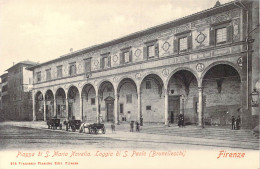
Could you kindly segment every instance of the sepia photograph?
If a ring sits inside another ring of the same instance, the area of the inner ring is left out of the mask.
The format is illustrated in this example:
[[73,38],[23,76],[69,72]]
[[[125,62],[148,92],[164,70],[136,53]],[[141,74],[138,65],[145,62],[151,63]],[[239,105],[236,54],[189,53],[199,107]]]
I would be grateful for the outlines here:
[[259,169],[260,165],[259,145],[260,85],[259,24],[259,0],[86,0],[0,0],[0,169],[164,169]]

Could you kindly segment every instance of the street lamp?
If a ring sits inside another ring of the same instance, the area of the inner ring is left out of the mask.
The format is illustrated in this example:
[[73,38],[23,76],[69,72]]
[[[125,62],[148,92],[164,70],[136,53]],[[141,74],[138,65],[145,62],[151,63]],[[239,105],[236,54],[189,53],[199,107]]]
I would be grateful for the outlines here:
[[258,107],[259,105],[259,92],[254,88],[252,93],[251,94],[251,107]]

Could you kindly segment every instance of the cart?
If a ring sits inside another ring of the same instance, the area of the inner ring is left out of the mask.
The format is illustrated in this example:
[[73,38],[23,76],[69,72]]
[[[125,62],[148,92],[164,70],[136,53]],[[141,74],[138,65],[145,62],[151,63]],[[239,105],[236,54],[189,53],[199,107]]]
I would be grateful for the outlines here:
[[62,127],[62,124],[60,123],[60,119],[54,118],[50,118],[52,119],[47,120],[48,129],[53,129],[54,130],[58,128],[58,126],[61,131]]
[[96,123],[88,125],[89,133],[92,134],[98,134],[99,130],[100,131],[104,134],[106,133],[105,125],[100,123]]
[[67,131],[71,128],[72,131],[74,132],[79,129],[81,124],[81,120],[77,120],[74,119],[70,120],[68,122],[66,121],[64,121],[65,126],[66,124],[66,131]]

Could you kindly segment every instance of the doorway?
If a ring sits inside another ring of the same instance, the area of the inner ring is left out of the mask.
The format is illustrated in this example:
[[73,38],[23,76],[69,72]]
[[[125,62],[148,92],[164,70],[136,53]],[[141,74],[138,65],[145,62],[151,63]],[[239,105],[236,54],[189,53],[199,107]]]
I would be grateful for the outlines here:
[[168,101],[168,119],[169,123],[174,124],[172,123],[177,123],[178,121],[178,117],[177,119],[179,112],[180,114],[180,96],[169,96]]
[[106,111],[106,121],[109,122],[113,122],[114,118],[114,98],[113,98],[110,96],[105,99]]

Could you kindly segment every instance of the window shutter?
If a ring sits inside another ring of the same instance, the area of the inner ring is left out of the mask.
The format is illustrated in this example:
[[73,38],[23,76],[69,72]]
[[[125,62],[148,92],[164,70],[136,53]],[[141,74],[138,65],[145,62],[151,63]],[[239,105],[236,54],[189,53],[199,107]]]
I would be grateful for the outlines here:
[[123,64],[123,54],[124,53],[120,52],[120,64]]
[[147,46],[143,47],[143,56],[144,60],[145,60],[149,59],[146,57],[148,57],[147,54],[147,47],[145,47]]
[[231,25],[227,27],[227,42],[231,43],[232,41],[233,35],[232,37],[233,33],[233,25]]
[[213,29],[211,30],[210,31],[210,45],[215,45],[215,40],[216,42],[215,37],[215,30]]
[[100,60],[100,68],[103,69],[103,57],[101,57]]
[[132,50],[130,50],[129,53],[129,61],[132,62]]
[[192,49],[192,36],[188,36],[187,38],[188,42],[188,49]]
[[174,42],[174,53],[178,53],[179,44],[178,43],[178,39],[175,39]]
[[155,45],[155,56],[158,57],[159,57],[159,44],[157,42]]
[[108,67],[111,67],[111,56],[108,56]]

